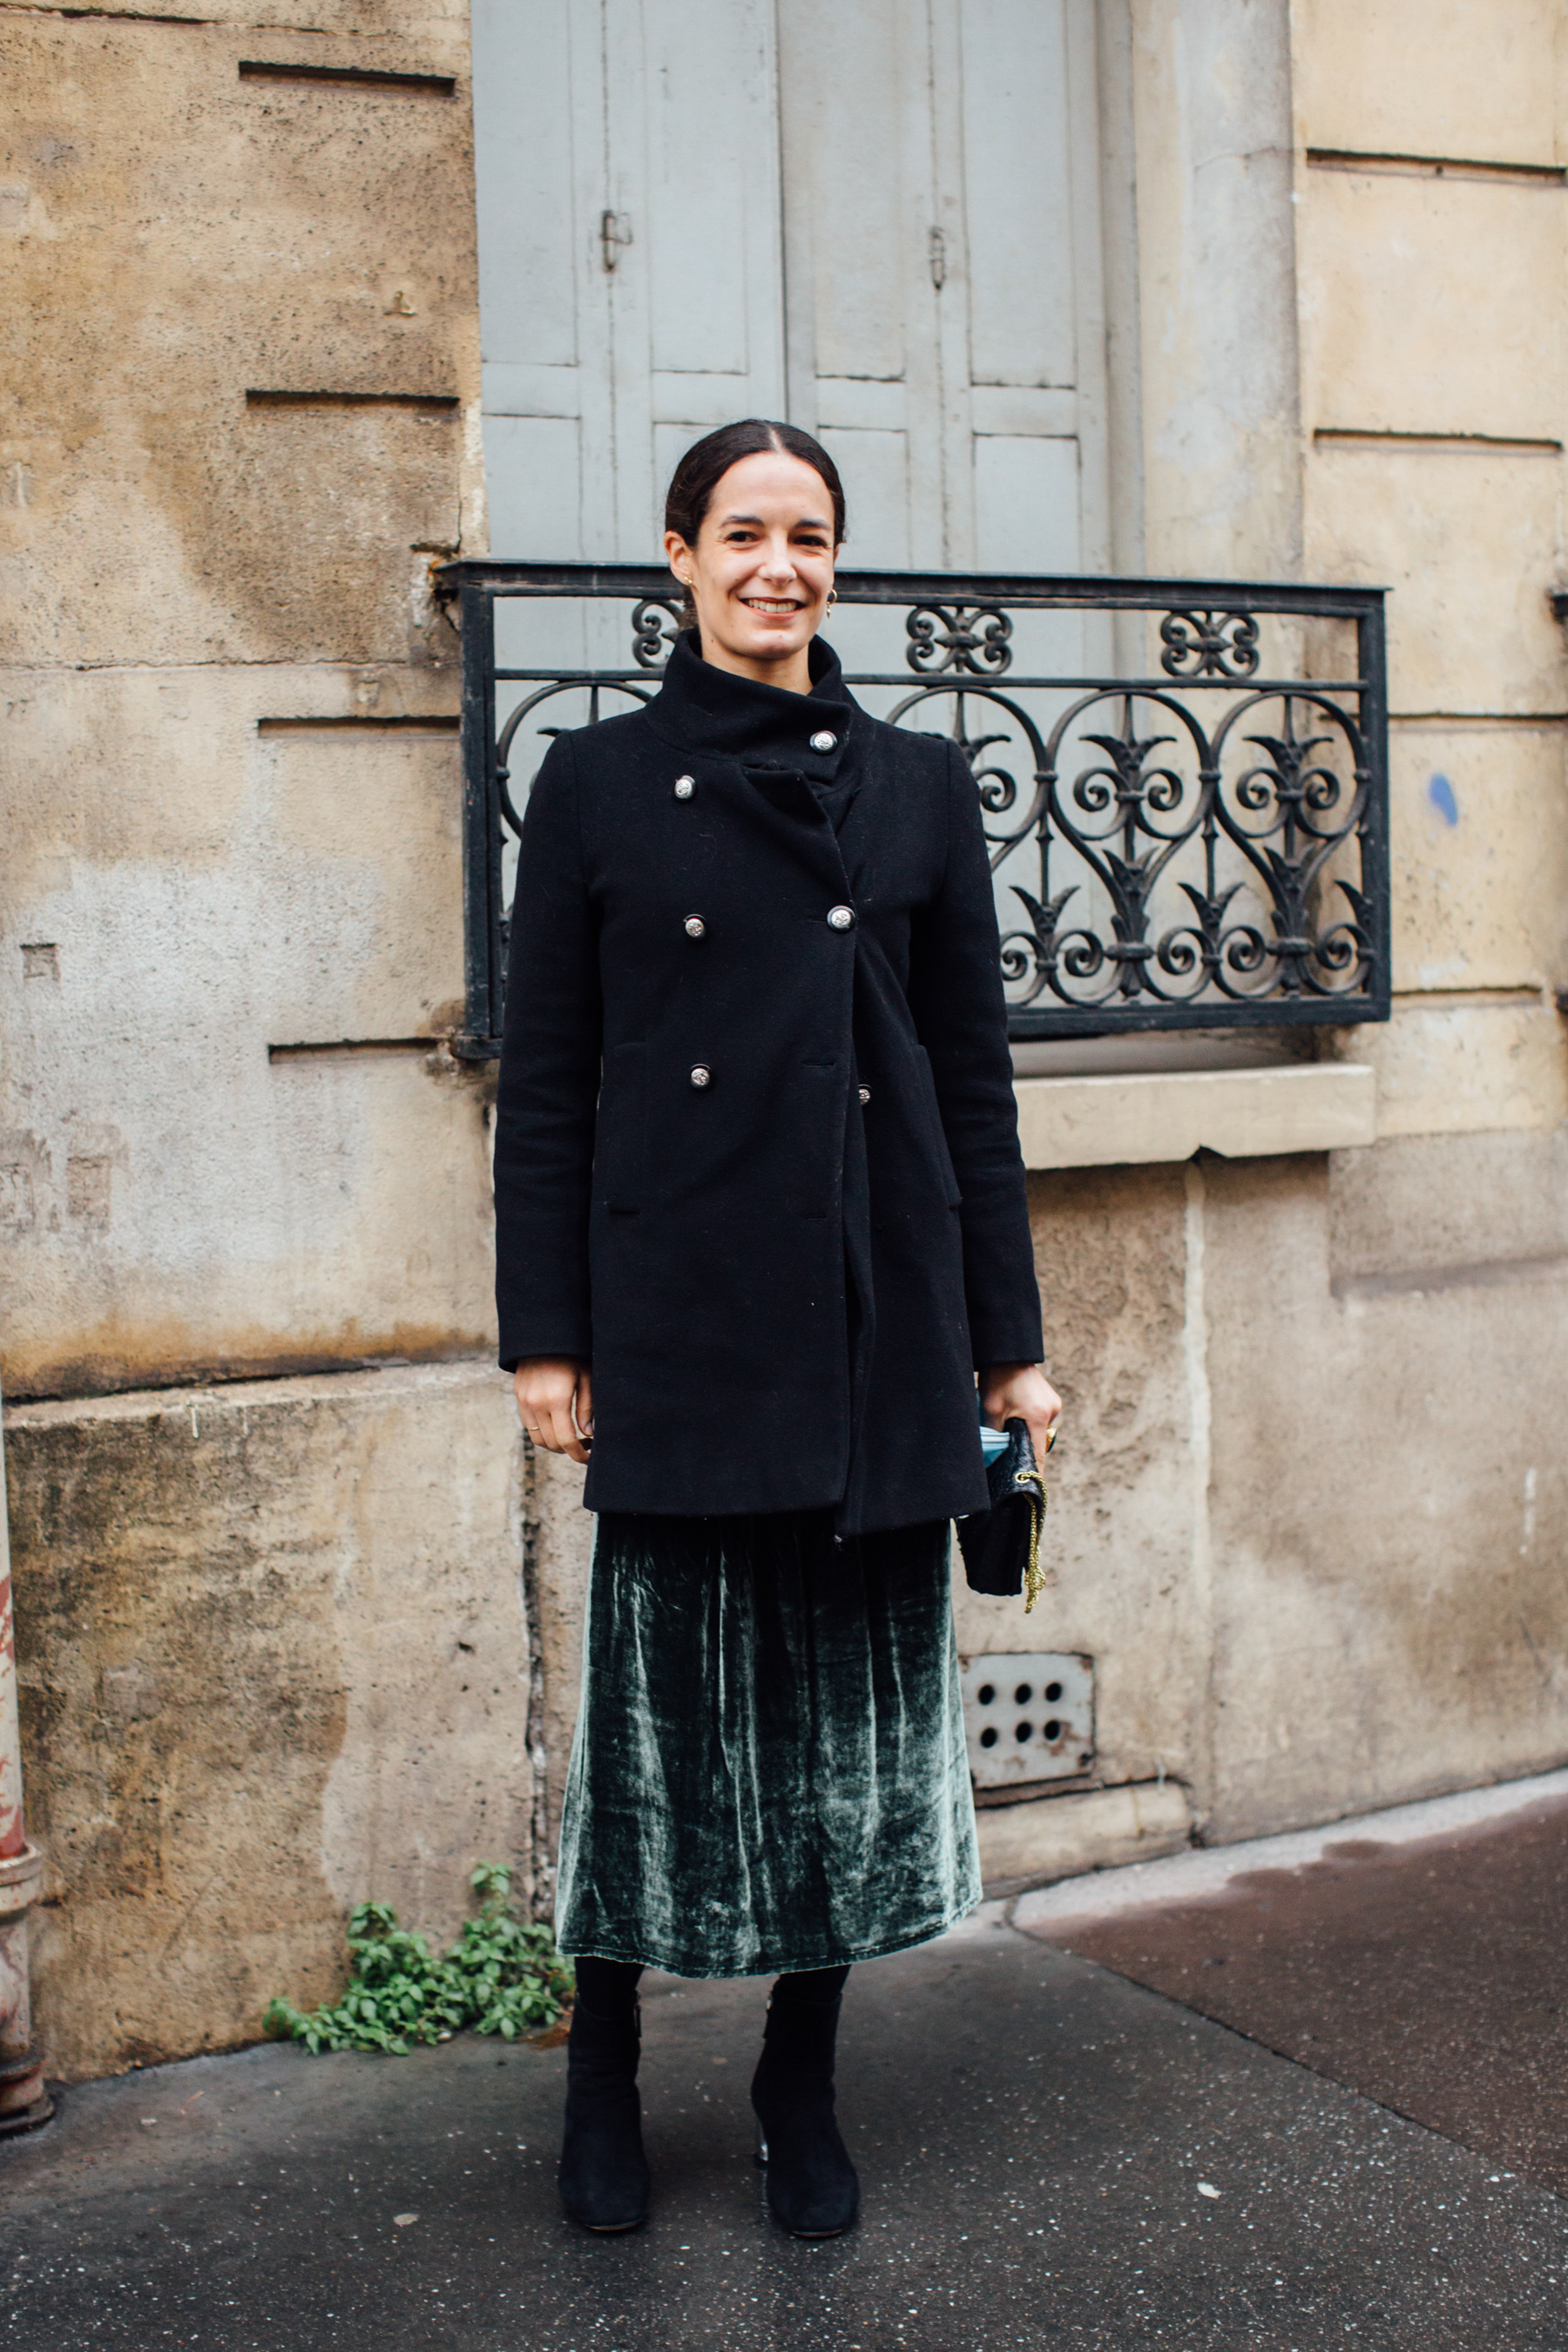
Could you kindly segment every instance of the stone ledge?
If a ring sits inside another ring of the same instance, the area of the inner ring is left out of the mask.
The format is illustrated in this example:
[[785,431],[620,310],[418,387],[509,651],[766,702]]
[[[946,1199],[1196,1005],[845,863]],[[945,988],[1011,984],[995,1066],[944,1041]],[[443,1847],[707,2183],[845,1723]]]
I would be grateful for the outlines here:
[[1335,1062],[1227,1070],[1028,1078],[1015,1081],[1026,1167],[1036,1170],[1096,1165],[1184,1161],[1204,1147],[1227,1157],[1254,1157],[1333,1150],[1373,1143],[1376,1134],[1376,1076],[1370,1066]]
[[981,1811],[976,1815],[983,1883],[988,1895],[1171,1853],[1188,1845],[1192,1823],[1186,1791],[1175,1780],[1165,1780],[1022,1801]]

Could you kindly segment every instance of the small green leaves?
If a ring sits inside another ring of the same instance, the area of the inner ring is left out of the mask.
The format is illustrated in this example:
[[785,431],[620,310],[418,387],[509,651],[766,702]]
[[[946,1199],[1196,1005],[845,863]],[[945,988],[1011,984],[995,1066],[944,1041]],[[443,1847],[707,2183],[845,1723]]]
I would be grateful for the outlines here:
[[450,1953],[436,1961],[423,1936],[398,1928],[395,1912],[384,1904],[363,1903],[351,1915],[348,1930],[350,1981],[338,2004],[308,2013],[278,1998],[267,2009],[263,2030],[270,2035],[300,2041],[309,2052],[352,2049],[400,2054],[471,2026],[482,2034],[499,2034],[506,2040],[554,2022],[574,1989],[570,1964],[558,1953],[549,1927],[520,1920],[510,1906],[510,1871],[503,1864],[480,1864],[468,1881],[481,1903],[479,1914],[465,1923]]

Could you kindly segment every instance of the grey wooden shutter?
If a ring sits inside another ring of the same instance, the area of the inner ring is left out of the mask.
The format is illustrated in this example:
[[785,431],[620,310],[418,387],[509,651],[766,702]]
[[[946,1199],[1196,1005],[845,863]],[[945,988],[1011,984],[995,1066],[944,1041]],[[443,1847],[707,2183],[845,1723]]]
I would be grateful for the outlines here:
[[485,446],[491,551],[501,557],[647,561],[657,552],[663,484],[679,451],[708,426],[747,413],[779,414],[784,400],[776,71],[770,0],[474,0],[473,39]]
[[784,0],[780,16],[790,414],[823,436],[854,488],[851,561],[873,565],[1074,571],[1107,562],[1093,6],[1090,0]]

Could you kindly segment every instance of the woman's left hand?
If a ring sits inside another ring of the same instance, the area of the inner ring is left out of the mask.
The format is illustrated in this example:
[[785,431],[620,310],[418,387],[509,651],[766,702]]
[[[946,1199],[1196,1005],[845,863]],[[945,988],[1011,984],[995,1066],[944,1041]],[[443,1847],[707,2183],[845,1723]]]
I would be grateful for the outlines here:
[[983,1419],[993,1428],[1001,1429],[1010,1418],[1022,1418],[1028,1427],[1037,1459],[1043,1464],[1053,1440],[1063,1402],[1037,1363],[992,1365],[982,1370],[979,1384]]

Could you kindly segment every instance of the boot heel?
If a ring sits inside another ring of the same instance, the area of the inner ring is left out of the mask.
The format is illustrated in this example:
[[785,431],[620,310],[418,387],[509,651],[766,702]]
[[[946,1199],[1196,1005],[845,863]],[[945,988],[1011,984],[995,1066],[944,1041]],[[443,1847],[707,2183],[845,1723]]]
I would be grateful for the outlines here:
[[760,2119],[754,2119],[754,2128],[755,2143],[753,2159],[756,2166],[764,2169],[768,2162],[768,2146],[765,2135]]

